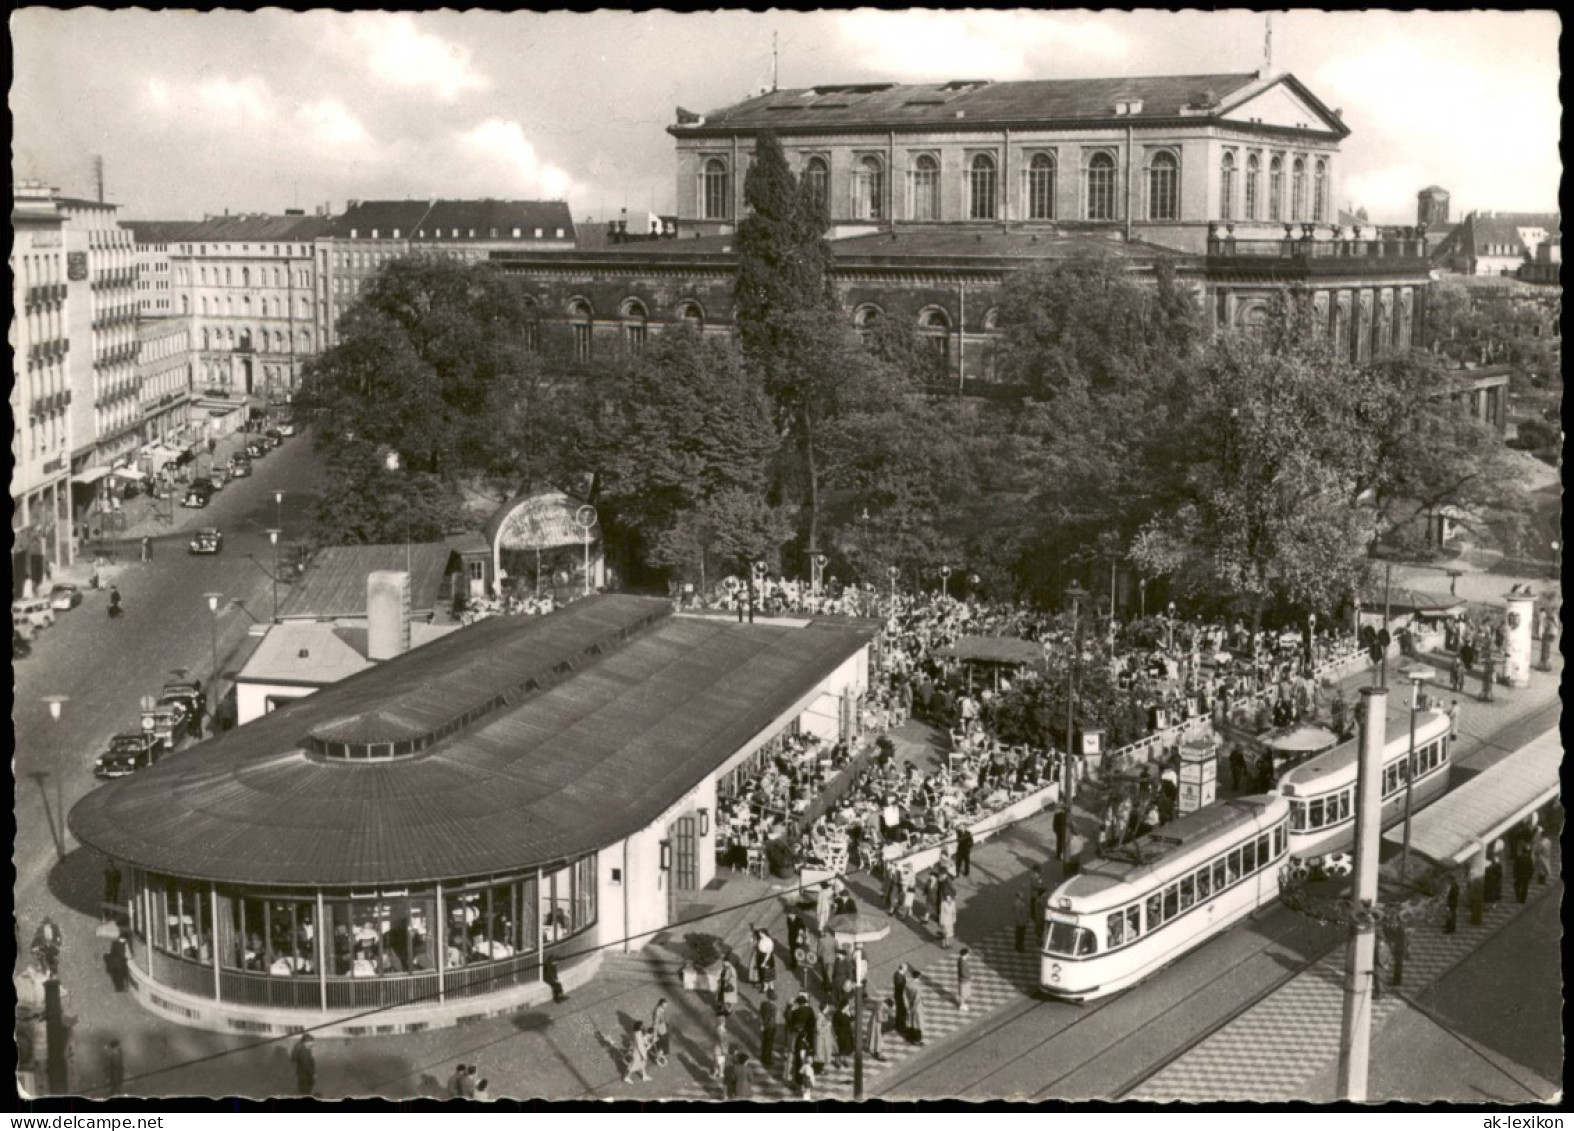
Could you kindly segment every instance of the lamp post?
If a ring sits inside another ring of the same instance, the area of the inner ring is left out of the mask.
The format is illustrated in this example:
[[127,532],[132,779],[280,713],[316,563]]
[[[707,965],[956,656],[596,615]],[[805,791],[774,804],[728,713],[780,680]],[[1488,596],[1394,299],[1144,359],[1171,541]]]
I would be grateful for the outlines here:
[[766,562],[759,560],[751,562],[750,570],[749,605],[749,623],[753,624],[755,610],[757,585],[762,589],[769,568]]
[[1403,882],[1407,876],[1411,834],[1412,798],[1412,784],[1415,768],[1416,724],[1422,686],[1435,676],[1432,668],[1411,669],[1406,673],[1412,684],[1412,692],[1410,708],[1409,744],[1406,765],[1404,804],[1403,846],[1400,867],[1400,878]]
[[1139,619],[1145,619],[1145,594],[1147,579],[1141,577],[1138,582],[1139,592]]
[[943,596],[948,599],[949,597],[949,588],[948,590],[949,578],[952,573],[952,568],[948,566],[942,566],[940,571],[942,579]]
[[1074,736],[1076,673],[1080,650],[1079,604],[1089,594],[1074,582],[1065,593],[1071,602],[1073,622],[1070,661],[1068,667],[1068,700],[1066,749],[1063,761],[1061,795],[1062,833],[1057,839],[1057,855],[1063,869],[1068,859],[1071,838],[1073,775],[1072,764]]
[[1310,676],[1317,662],[1316,637],[1317,616],[1315,612],[1310,612],[1307,617],[1308,629],[1307,655],[1308,663],[1308,675]]
[[282,502],[285,492],[281,489],[276,489],[273,493],[276,506],[276,527],[282,530]]
[[216,728],[219,698],[219,666],[217,646],[217,621],[220,602],[224,596],[216,591],[203,594],[210,611],[210,629],[213,701],[213,711]]
[[813,552],[810,557],[811,567],[812,593],[818,597],[822,588],[825,568],[828,563],[828,557],[824,553]]
[[1174,627],[1176,612],[1176,607],[1174,601],[1169,601],[1167,608],[1167,651],[1173,652],[1174,646]]
[[587,597],[590,593],[590,531],[597,523],[597,513],[594,507],[587,504],[579,507],[575,513],[575,522],[582,527],[584,547],[584,564],[583,595]]
[[281,532],[278,528],[271,528],[267,531],[273,550],[273,565],[271,574],[272,586],[272,612],[271,621],[277,623],[277,587],[279,563],[278,554],[278,543]]
[[[54,772],[58,829],[56,841],[58,859],[64,860],[66,854],[65,845],[66,836],[65,815],[63,800],[63,767],[59,752],[60,745],[56,736],[52,744],[55,748],[56,764]],[[70,699],[67,695],[47,695],[41,698],[47,705],[52,722],[57,725],[61,719],[63,706]],[[58,727],[51,727],[53,733]]]
[[899,574],[898,568],[894,565],[888,567],[887,573],[891,584],[891,598],[890,617],[894,622],[896,615],[896,600],[897,596],[896,585]]

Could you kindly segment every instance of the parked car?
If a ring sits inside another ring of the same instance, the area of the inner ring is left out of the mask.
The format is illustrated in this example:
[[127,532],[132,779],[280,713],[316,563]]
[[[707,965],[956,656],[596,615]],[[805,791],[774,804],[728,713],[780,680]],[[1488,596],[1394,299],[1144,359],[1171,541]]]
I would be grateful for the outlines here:
[[22,598],[13,602],[11,607],[13,623],[18,626],[25,625],[34,630],[52,626],[55,622],[55,612],[48,597]]
[[252,476],[252,467],[250,459],[237,455],[230,460],[230,473],[233,478],[240,478]]
[[193,508],[203,508],[208,505],[210,498],[210,493],[194,490],[188,490],[182,502],[182,507]]
[[72,609],[80,605],[83,599],[83,594],[77,586],[69,583],[56,583],[51,590],[49,598],[52,609],[59,611]]
[[223,546],[223,534],[215,528],[204,528],[198,530],[190,541],[188,553],[209,555],[221,553]]
[[209,478],[215,491],[222,490],[229,477],[227,470],[222,466],[216,465],[210,469]]
[[196,477],[190,483],[188,489],[202,492],[206,494],[211,495],[216,489],[212,479],[208,477]]
[[270,447],[263,440],[252,440],[247,443],[245,449],[247,455],[252,459],[257,459],[265,457]]
[[111,740],[109,749],[97,757],[93,776],[108,779],[123,777],[154,764],[163,751],[163,742],[152,733],[143,731],[117,734]]
[[281,421],[277,429],[283,437],[291,437],[297,434],[298,426],[291,420]]
[[174,732],[177,738],[198,729],[200,719],[206,708],[206,699],[199,681],[166,684],[157,704],[158,708],[173,710],[175,723]]
[[263,439],[270,448],[276,448],[282,445],[283,441],[283,436],[281,432],[278,428],[271,428],[263,433]]
[[31,652],[31,635],[24,635],[19,627],[13,626],[13,660],[28,657]]

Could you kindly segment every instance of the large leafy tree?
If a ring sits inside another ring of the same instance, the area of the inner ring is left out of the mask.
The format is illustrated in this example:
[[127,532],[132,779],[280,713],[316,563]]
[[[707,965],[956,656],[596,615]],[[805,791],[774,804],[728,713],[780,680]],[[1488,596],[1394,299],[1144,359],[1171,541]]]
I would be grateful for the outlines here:
[[434,541],[465,527],[466,517],[454,482],[429,472],[413,471],[395,465],[388,451],[365,439],[345,440],[327,450],[326,488],[318,497],[312,513],[312,540],[319,544],[389,544],[410,541]]

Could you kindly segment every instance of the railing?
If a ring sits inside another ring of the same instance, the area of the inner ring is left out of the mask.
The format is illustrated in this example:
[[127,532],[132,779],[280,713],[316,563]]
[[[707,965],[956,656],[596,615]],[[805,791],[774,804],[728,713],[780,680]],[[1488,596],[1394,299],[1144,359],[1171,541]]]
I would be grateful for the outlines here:
[[1321,239],[1300,236],[1278,239],[1238,239],[1231,237],[1209,237],[1206,252],[1211,257],[1237,257],[1297,260],[1423,258],[1428,254],[1425,238]]
[[450,997],[479,996],[517,985],[539,982],[537,956],[532,952],[500,961],[448,969],[444,975],[445,994]]
[[[344,1009],[362,1009],[413,1004],[419,1002],[437,1003],[439,993],[437,971],[426,971],[415,974],[367,977],[363,978],[330,977],[327,982],[327,1002],[329,1010]],[[315,999],[307,1005],[314,1008],[318,1005]],[[317,986],[313,978],[313,990]]]
[[213,967],[209,964],[177,957],[156,947],[149,948],[151,964],[150,977],[153,982],[173,990],[196,996],[212,999],[214,990]]
[[286,977],[223,968],[220,973],[220,993],[222,1001],[248,1005],[293,1008],[321,1009],[321,988],[316,974],[302,974]]

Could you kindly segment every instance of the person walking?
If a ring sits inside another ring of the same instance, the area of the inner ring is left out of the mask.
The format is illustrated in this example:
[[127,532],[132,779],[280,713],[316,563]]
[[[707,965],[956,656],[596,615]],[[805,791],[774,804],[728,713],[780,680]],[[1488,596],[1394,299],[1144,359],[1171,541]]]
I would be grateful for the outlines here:
[[838,951],[834,935],[823,931],[818,938],[816,951],[817,969],[823,993],[828,997],[832,992],[833,984],[833,971]]
[[753,980],[763,992],[768,980],[774,982],[775,959],[774,954],[775,946],[774,941],[768,933],[761,929],[752,927],[755,943],[753,958]]
[[104,1051],[105,1085],[108,1097],[119,1095],[123,1088],[125,1076],[123,1050],[119,1040],[113,1037],[105,1042]]
[[965,824],[958,829],[955,855],[956,863],[956,871],[958,876],[970,876],[971,855],[974,845],[974,837],[970,830]]
[[942,900],[939,909],[938,920],[941,948],[949,949],[955,931],[957,910],[955,896],[948,893]]
[[647,1060],[650,1038],[645,1030],[643,1022],[636,1021],[628,1043],[627,1050],[627,1067],[623,1077],[623,1083],[631,1083],[633,1075],[637,1072],[640,1077],[640,1082],[648,1082]]
[[835,1042],[835,1065],[842,1068],[855,1053],[857,1036],[851,1009],[850,1003],[845,1003],[834,1012],[831,1018],[832,1029]]
[[1447,915],[1443,930],[1446,935],[1455,933],[1457,925],[1457,911],[1460,895],[1458,882],[1454,876],[1450,874],[1445,899]]
[[119,994],[126,990],[129,980],[129,958],[130,942],[129,933],[123,929],[112,942],[108,953],[105,957],[106,969],[111,979],[114,991]]
[[293,1048],[291,1054],[291,1058],[296,1077],[296,1093],[303,1096],[312,1096],[316,1094],[316,1063],[313,1049],[314,1039],[310,1033],[303,1033]]
[[1403,985],[1404,962],[1407,954],[1409,942],[1409,929],[1402,923],[1395,923],[1389,933],[1389,943],[1392,956],[1392,971],[1391,984],[1397,987]]
[[670,1029],[667,999],[663,997],[658,999],[653,1011],[650,1029],[652,1053],[658,1066],[665,1065],[670,1054]]
[[448,1084],[448,1098],[464,1098],[464,1083],[467,1072],[467,1067],[463,1062],[456,1066],[454,1074],[450,1078]]
[[907,983],[907,1034],[909,1042],[920,1047],[924,1042],[923,1032],[924,1024],[924,1006],[922,976],[921,972],[915,969],[911,973]]
[[957,999],[959,1012],[968,1012],[970,1008],[971,985],[970,956],[971,952],[969,947],[961,946],[956,961]]
[[908,978],[908,970],[905,963],[899,963],[893,974],[892,980],[894,1011],[894,1027],[897,1032],[905,1034],[908,1027],[907,990]]
[[833,1063],[838,1063],[832,1017],[834,1012],[832,1004],[825,1003],[815,1017],[813,1060],[817,1071],[823,1072],[826,1066]]
[[725,1071],[731,1056],[731,1041],[727,1026],[727,1018],[719,1015],[714,1035],[712,1079],[724,1080]]
[[865,1045],[866,1054],[876,1060],[883,1061],[883,1035],[888,1003],[877,997],[869,998],[868,1018]]
[[773,1067],[776,1036],[777,1017],[776,994],[774,986],[767,987],[758,1009],[760,1028],[760,1063],[768,1069]]
[[1527,901],[1530,884],[1535,872],[1535,864],[1530,845],[1527,841],[1521,840],[1514,850],[1513,867],[1513,879],[1516,902],[1523,904]]
[[555,955],[548,953],[544,960],[542,971],[543,980],[550,988],[553,996],[552,1000],[556,1004],[561,1003],[566,1000],[567,996],[563,989],[560,979]]
[[1228,757],[1228,763],[1231,775],[1232,791],[1238,794],[1241,790],[1243,781],[1246,776],[1246,762],[1245,757],[1238,745],[1232,747]]
[[812,1101],[815,1076],[813,1065],[812,1041],[799,1037],[794,1043],[792,1054],[792,1079],[801,1100]]
[[1038,943],[1042,945],[1046,928],[1046,910],[1048,891],[1040,875],[1035,873],[1032,880],[1032,886],[1029,904],[1031,919],[1035,929]]
[[1501,858],[1501,841],[1497,841],[1489,854],[1483,877],[1483,903],[1494,904],[1500,901],[1502,897],[1503,875],[1503,866]]
[[1031,915],[1029,903],[1025,894],[1019,890],[1014,897],[1015,948],[1018,953],[1025,952],[1025,944],[1027,931],[1031,923]]
[[754,1096],[753,1075],[753,1067],[747,1054],[740,1050],[736,1055],[734,1061],[734,1083],[732,1093],[733,1098],[742,1101],[752,1100]]
[[1496,659],[1492,652],[1488,651],[1483,658],[1481,700],[1485,702],[1492,702],[1494,698],[1495,669]]
[[724,958],[718,971],[716,997],[717,995],[716,1012],[724,1018],[730,1015],[737,1003],[738,992],[736,971],[730,958]]
[[1383,999],[1383,985],[1386,973],[1392,966],[1391,946],[1384,932],[1378,932],[1375,942],[1373,969],[1371,975],[1372,997],[1374,1001]]
[[1465,665],[1460,655],[1456,654],[1451,663],[1449,668],[1451,690],[1458,692],[1463,691],[1465,675]]
[[465,1067],[465,1074],[461,1081],[461,1089],[463,1097],[468,1100],[476,1100],[480,1081],[478,1073],[478,1066],[470,1064]]
[[815,906],[815,924],[817,933],[824,936],[833,908],[833,894],[829,883],[822,883],[817,890]]

